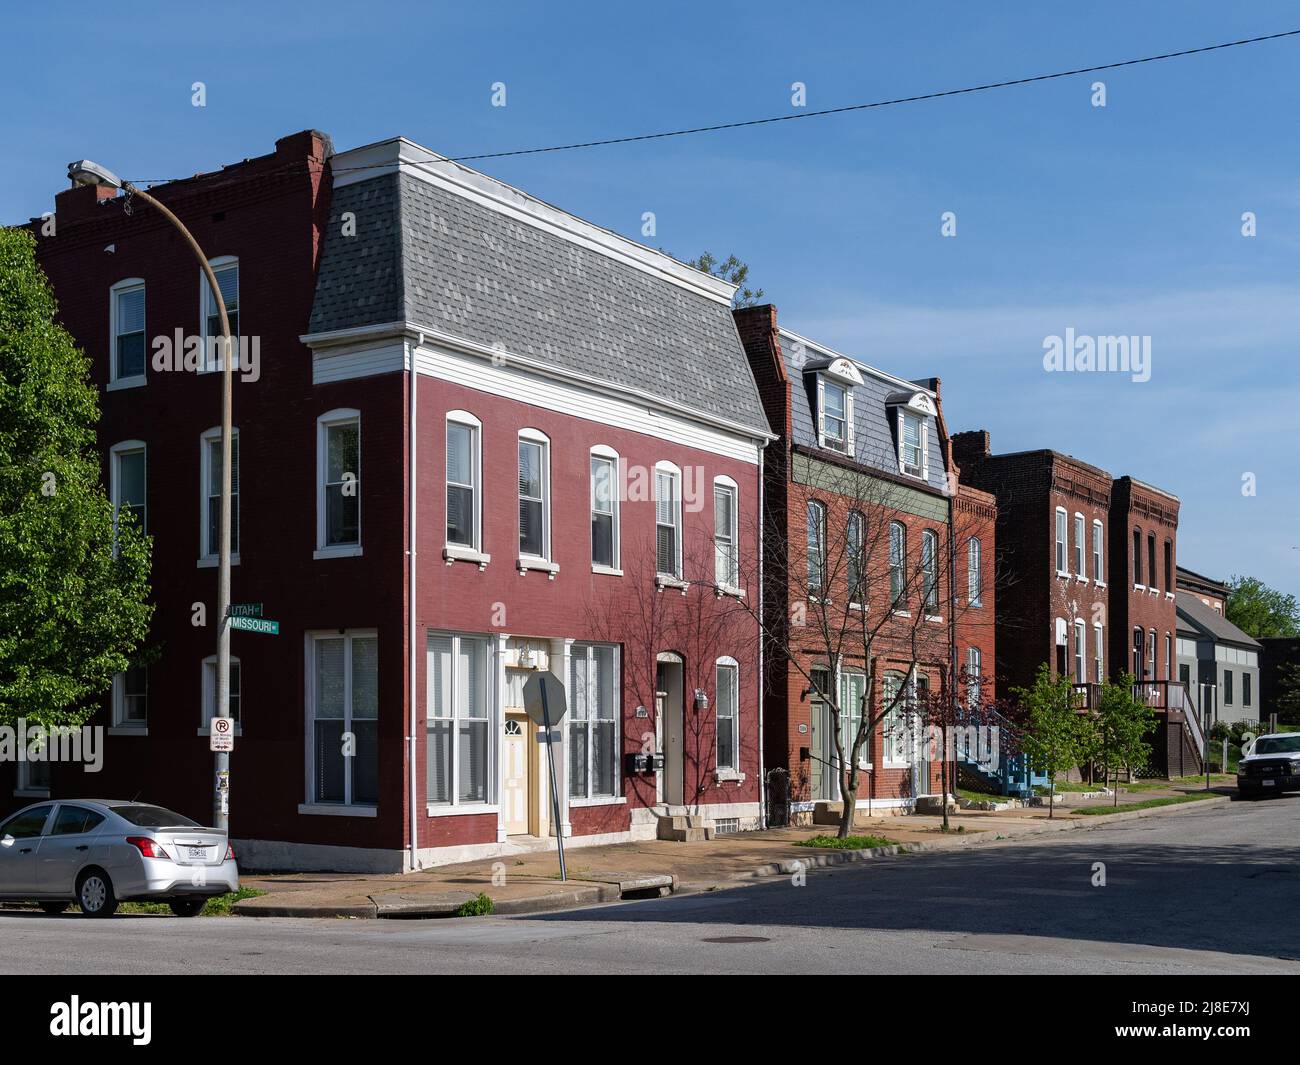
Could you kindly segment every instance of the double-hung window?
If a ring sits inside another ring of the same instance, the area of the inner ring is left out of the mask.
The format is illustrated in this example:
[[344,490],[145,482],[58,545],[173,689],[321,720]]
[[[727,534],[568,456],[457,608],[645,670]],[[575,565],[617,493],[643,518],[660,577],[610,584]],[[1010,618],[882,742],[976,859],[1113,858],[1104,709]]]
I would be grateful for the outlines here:
[[356,410],[335,410],[318,419],[318,554],[358,554],[360,547],[360,414]]
[[110,291],[111,350],[110,355],[110,387],[125,387],[144,383],[146,374],[145,283],[139,279],[129,279],[115,284]]
[[849,449],[850,431],[851,403],[847,389],[823,377],[819,379],[818,387],[821,403],[820,418],[821,438],[822,446],[843,452]]
[[479,514],[480,442],[481,425],[477,419],[460,412],[454,412],[448,416],[446,427],[446,545],[477,551],[481,548]]
[[611,452],[593,452],[590,457],[591,488],[591,543],[593,567],[613,570],[619,568],[619,543],[618,456]]
[[865,547],[865,523],[863,514],[856,510],[849,513],[846,524],[847,569],[849,602],[859,604],[866,604]]
[[1104,547],[1104,536],[1103,525],[1100,520],[1094,520],[1092,527],[1092,554],[1093,580],[1098,583],[1104,583],[1103,553]]
[[921,416],[910,411],[900,408],[899,440],[900,444],[900,465],[903,472],[911,476],[926,477],[926,434],[924,421]]
[[1157,588],[1158,580],[1156,554],[1156,541],[1154,533],[1149,533],[1147,538],[1148,558],[1148,586],[1153,589]]
[[1132,535],[1133,575],[1133,581],[1135,585],[1142,586],[1141,534],[1140,530],[1134,529]]
[[738,665],[734,659],[724,658],[716,662],[716,770],[739,771],[739,714]]
[[968,604],[976,608],[982,606],[982,544],[979,538],[972,537],[968,544]]
[[967,651],[966,672],[966,677],[968,704],[970,708],[975,709],[979,707],[981,699],[982,669],[982,653],[979,647],[970,646]]
[[931,615],[938,610],[939,604],[938,575],[938,541],[936,532],[927,529],[922,532],[922,553],[923,599],[924,610]]
[[660,464],[655,471],[656,568],[658,575],[681,580],[681,542],[682,516],[680,482],[680,473],[674,465]]
[[518,439],[519,539],[519,555],[526,558],[550,560],[549,484],[549,439],[535,430],[524,430]]
[[128,668],[125,672],[115,675],[113,686],[113,725],[119,728],[141,730],[147,728],[148,714],[148,671],[146,666],[137,665]]
[[[217,427],[203,434],[201,441],[201,560],[210,560],[219,557],[222,474],[221,428]],[[237,428],[231,431],[231,555],[237,555],[239,551],[239,437]]]
[[1094,681],[1099,684],[1104,683],[1104,646],[1103,625],[1099,622],[1094,622]]
[[146,476],[146,445],[141,441],[127,441],[113,447],[110,454],[110,488],[116,529],[125,521],[133,522],[141,534],[147,533]]
[[892,608],[896,610],[905,610],[906,576],[906,529],[900,522],[890,522],[889,533],[890,594]]
[[1234,702],[1233,677],[1232,671],[1224,669],[1224,689],[1223,706],[1232,706]]
[[1068,573],[1067,550],[1067,515],[1065,509],[1057,507],[1055,513],[1055,567],[1058,574]]
[[[217,657],[213,655],[204,659],[202,666],[202,732],[206,733],[216,712],[217,692]],[[229,665],[229,715],[233,720],[237,729],[241,726],[241,698],[242,674],[240,660],[232,656]]]
[[[209,261],[227,311],[233,353],[236,361],[231,364],[238,369],[240,327],[239,322],[239,261],[232,257],[223,257]],[[220,308],[205,275],[200,274],[205,347],[204,366],[210,370],[222,369],[222,364]]]
[[427,638],[427,697],[426,701],[427,797],[429,804],[451,806],[485,804],[492,798],[491,778],[493,766],[490,687],[488,639],[477,636],[430,633]]
[[377,636],[374,632],[335,632],[309,635],[308,706],[311,780],[309,785],[310,803],[350,806],[376,806],[378,801],[378,697]]
[[721,589],[736,589],[739,584],[737,485],[727,480],[718,479],[714,483],[715,534],[715,582]]
[[1086,666],[1086,626],[1084,620],[1076,620],[1074,626],[1074,661],[1076,682],[1083,683],[1087,681]]
[[615,646],[574,644],[570,655],[569,794],[574,799],[616,798],[620,791],[618,758],[619,746],[618,712],[619,686],[617,674],[618,651]]
[[1076,576],[1080,578],[1086,577],[1085,562],[1085,520],[1083,514],[1076,512],[1074,516],[1074,567]]
[[808,501],[806,514],[807,566],[807,585],[810,593],[819,594],[823,592],[825,583],[825,556],[826,514],[824,505],[817,501]]
[[902,766],[909,763],[908,700],[909,692],[903,691],[908,679],[903,674],[892,672],[886,674],[882,682],[881,707],[883,712],[882,729],[882,761],[887,766]]

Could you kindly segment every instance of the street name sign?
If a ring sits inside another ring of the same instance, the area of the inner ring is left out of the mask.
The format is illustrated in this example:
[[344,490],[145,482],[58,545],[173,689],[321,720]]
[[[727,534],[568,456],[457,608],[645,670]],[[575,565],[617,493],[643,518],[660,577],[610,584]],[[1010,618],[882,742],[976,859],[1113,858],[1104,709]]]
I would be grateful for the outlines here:
[[274,635],[279,635],[279,621],[257,617],[249,617],[238,615],[233,615],[228,618],[231,629]]

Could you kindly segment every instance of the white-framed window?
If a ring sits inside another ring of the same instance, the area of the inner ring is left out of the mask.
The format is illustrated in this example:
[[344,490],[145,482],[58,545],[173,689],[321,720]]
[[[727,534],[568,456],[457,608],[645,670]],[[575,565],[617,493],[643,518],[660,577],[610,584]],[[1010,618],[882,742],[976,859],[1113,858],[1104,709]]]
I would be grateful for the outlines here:
[[306,683],[309,802],[313,804],[372,807],[378,805],[378,679],[377,634],[372,630],[334,631],[308,634]]
[[716,769],[738,771],[740,767],[739,762],[739,664],[734,658],[722,657],[715,664],[716,692]]
[[1140,530],[1134,529],[1132,533],[1133,555],[1133,579],[1135,586],[1143,587],[1142,574],[1142,540]]
[[898,768],[910,765],[911,757],[910,733],[908,727],[909,707],[909,694],[903,691],[908,682],[904,673],[889,672],[883,677],[881,703],[882,709],[894,706],[884,712],[882,720],[882,761],[886,767]]
[[973,646],[968,647],[965,667],[967,688],[968,704],[972,709],[979,707],[981,700],[982,676],[982,652],[980,648]]
[[1068,573],[1067,550],[1067,511],[1063,508],[1057,507],[1055,511],[1055,567],[1058,574]]
[[901,522],[890,522],[889,531],[890,596],[892,609],[905,609],[906,577],[906,528]]
[[818,410],[819,441],[821,446],[841,452],[850,452],[852,447],[853,427],[853,399],[851,390],[819,374],[818,381]]
[[[846,754],[851,756],[852,744],[862,723],[864,698],[866,691],[866,674],[858,670],[846,669],[840,673],[841,738]],[[859,752],[859,762],[866,761],[867,747],[862,747]]]
[[1082,578],[1086,577],[1085,562],[1085,521],[1083,513],[1075,512],[1074,517],[1074,564],[1076,576]]
[[532,429],[520,430],[518,441],[518,506],[519,556],[550,561],[550,445],[548,436]]
[[493,719],[489,643],[487,637],[432,632],[427,635],[427,673],[426,726],[427,800],[430,805],[472,806],[489,804],[495,796],[492,781],[495,759]]
[[481,501],[479,487],[481,480],[481,421],[464,410],[448,412],[446,423],[446,545],[461,547],[473,551],[481,551]]
[[1148,631],[1147,648],[1146,680],[1154,680],[1157,678],[1156,666],[1157,662],[1157,637],[1155,629],[1152,629]]
[[1094,681],[1099,684],[1104,683],[1104,640],[1103,625],[1099,622],[1094,622],[1093,626],[1094,642],[1093,656],[1094,660]]
[[967,571],[969,605],[976,607],[982,606],[982,543],[978,537],[971,537],[968,543],[968,562]]
[[[202,434],[200,442],[200,514],[201,560],[213,560],[219,557],[222,471],[221,427],[217,426]],[[239,552],[239,430],[232,427],[231,440],[231,554],[233,563]]]
[[137,664],[114,676],[112,695],[113,703],[113,724],[115,728],[143,730],[148,726],[148,668]]
[[865,543],[865,519],[861,512],[854,510],[848,514],[846,524],[846,537],[848,596],[850,603],[863,604],[867,602]]
[[620,543],[619,454],[611,449],[599,446],[592,449],[590,454],[591,496],[591,534],[592,564],[594,568],[617,571],[620,566]]
[[[232,256],[222,256],[209,261],[226,307],[233,349],[237,360],[239,353],[239,260]],[[222,370],[220,342],[221,330],[219,307],[205,275],[200,270],[200,288],[202,327],[205,342],[204,355],[204,365],[207,370]]]
[[682,568],[682,545],[681,538],[682,526],[681,473],[677,467],[668,463],[658,463],[655,470],[656,569],[659,575],[681,580]]
[[908,475],[924,479],[928,477],[928,434],[923,416],[903,407],[898,407],[898,417],[899,461],[902,472]]
[[1170,633],[1166,632],[1164,639],[1164,645],[1165,657],[1164,662],[1165,666],[1164,677],[1166,681],[1171,680],[1173,676],[1173,648],[1172,637]]
[[[202,702],[201,731],[206,734],[215,715],[216,707],[217,656],[212,654],[204,659],[202,665]],[[241,707],[242,703],[242,673],[240,660],[232,655],[229,665],[229,716],[234,720],[237,733],[242,729]]]
[[619,766],[619,707],[618,648],[612,645],[573,644],[570,655],[569,794],[572,799],[617,798],[621,793]]
[[141,533],[147,533],[147,450],[144,441],[132,440],[114,445],[110,451],[110,497],[113,510],[115,531],[123,520],[133,521]]
[[826,514],[824,505],[818,501],[812,500],[807,502],[806,513],[807,572],[807,585],[810,593],[819,593],[824,590],[825,582]]
[[1087,681],[1086,664],[1086,626],[1084,620],[1075,620],[1074,627],[1074,671],[1076,682],[1083,683]]
[[1092,526],[1092,550],[1093,580],[1098,583],[1104,583],[1104,532],[1103,523],[1098,519],[1094,519]]
[[719,587],[735,589],[739,586],[738,525],[738,486],[730,478],[720,477],[714,480],[715,532],[714,536],[715,556],[715,582]]
[[359,553],[361,548],[360,445],[360,412],[354,409],[336,409],[318,418],[317,511],[318,534],[317,557]]
[[933,614],[939,607],[938,570],[938,535],[932,530],[927,529],[922,532],[922,556],[921,560],[923,584],[923,606],[926,613]]
[[118,282],[110,288],[110,337],[109,388],[120,388],[142,385],[146,380],[147,354],[146,331],[146,287],[143,278],[130,278]]

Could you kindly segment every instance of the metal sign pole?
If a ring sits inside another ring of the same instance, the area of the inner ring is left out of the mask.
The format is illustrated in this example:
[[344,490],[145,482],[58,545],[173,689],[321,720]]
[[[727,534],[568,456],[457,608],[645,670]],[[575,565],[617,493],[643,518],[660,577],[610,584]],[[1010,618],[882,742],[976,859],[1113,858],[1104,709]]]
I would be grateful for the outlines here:
[[556,832],[561,883],[567,881],[563,843],[563,824],[561,818],[554,755],[554,738],[551,733],[551,723],[548,698],[545,683],[541,687],[541,699],[543,711],[543,723],[546,735],[553,808],[553,821]]

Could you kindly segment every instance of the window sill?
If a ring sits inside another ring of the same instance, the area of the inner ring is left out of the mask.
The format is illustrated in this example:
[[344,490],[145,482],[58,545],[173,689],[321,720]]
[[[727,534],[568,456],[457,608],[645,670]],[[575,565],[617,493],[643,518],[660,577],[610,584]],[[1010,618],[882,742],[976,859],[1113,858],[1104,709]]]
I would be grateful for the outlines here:
[[1096,579],[1094,583],[1096,587],[1102,589],[1106,589],[1108,586],[1105,581],[1100,579]]
[[940,615],[934,615],[926,614],[924,617],[926,622],[942,624],[944,621],[944,617]]
[[1175,599],[1175,593],[1171,592],[1165,592],[1165,598],[1170,600]]
[[909,618],[913,617],[909,611],[905,610],[893,609],[891,611],[891,615],[896,617]]
[[1055,571],[1056,577],[1068,581],[1071,577],[1069,570],[1061,570],[1059,569]]
[[720,598],[725,596],[740,599],[744,599],[746,594],[744,590],[737,587],[725,585],[717,585],[714,589],[715,597]]
[[142,387],[147,384],[147,379],[145,375],[138,375],[129,377],[112,380],[106,384],[106,391],[115,391],[133,388]]
[[426,805],[426,817],[469,816],[488,814],[497,815],[500,809],[497,805],[483,804],[468,804],[462,805],[439,804],[435,805]]
[[[200,727],[196,730],[196,734],[201,737],[206,737],[210,736],[210,727]],[[243,734],[241,725],[237,724],[235,726],[233,735],[240,738]]]
[[297,808],[300,815],[311,815],[374,818],[378,816],[377,806],[367,806],[335,804],[309,803],[300,803]]
[[1132,586],[1134,591],[1146,591],[1146,586],[1142,584],[1136,583]]
[[1086,585],[1090,583],[1089,578],[1081,574],[1076,573],[1074,578],[1076,582],[1082,583]]
[[597,574],[622,577],[625,574],[621,568],[610,567],[593,563],[591,568],[593,573]]
[[679,590],[684,597],[690,586],[690,582],[682,580],[674,576],[661,574],[656,574],[655,583],[657,589],[671,588]]
[[467,562],[478,565],[481,572],[491,560],[490,554],[484,553],[472,548],[462,546],[446,545],[443,551],[443,558],[448,566],[457,561]]
[[358,545],[337,545],[320,548],[314,551],[313,558],[317,560],[348,557],[359,557],[363,554],[362,546]]
[[886,761],[882,763],[883,770],[910,770],[913,764],[909,762],[896,762]]
[[850,610],[861,612],[868,611],[870,608],[861,603],[855,602],[850,602],[849,605]]
[[548,573],[548,579],[553,580],[560,568],[558,564],[541,558],[520,556],[517,560],[516,566],[521,576],[526,574],[530,570]]
[[[217,568],[219,565],[219,557],[215,556],[210,556],[198,559],[196,564],[197,568]],[[233,553],[230,557],[230,564],[233,566],[238,565],[240,561],[240,557],[238,553]]]
[[119,725],[108,727],[107,734],[110,736],[135,736],[148,737],[148,729],[146,725]]
[[570,808],[583,808],[618,805],[624,805],[628,802],[625,796],[603,796],[589,798],[570,798],[568,804]]
[[720,785],[727,782],[743,783],[747,776],[742,772],[732,769],[720,769],[715,771],[714,776],[715,782]]
[[983,608],[983,604],[982,599],[967,600],[967,606],[970,608],[979,609]]

